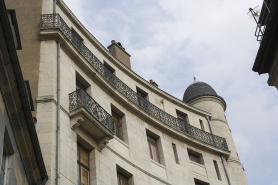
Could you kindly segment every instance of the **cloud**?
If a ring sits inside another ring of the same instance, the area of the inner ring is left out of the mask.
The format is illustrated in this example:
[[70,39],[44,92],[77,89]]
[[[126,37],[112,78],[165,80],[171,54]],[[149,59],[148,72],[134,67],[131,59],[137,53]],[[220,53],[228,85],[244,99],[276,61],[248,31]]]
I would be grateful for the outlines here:
[[259,75],[251,70],[259,45],[254,36],[256,24],[247,14],[249,8],[262,4],[263,0],[235,0],[231,1],[223,0],[198,1],[180,0],[171,1],[167,0],[159,0],[149,1],[145,0],[121,1],[93,1],[85,0],[79,1],[65,0],[66,3],[88,29],[104,46],[108,46],[113,39],[120,41],[131,55],[132,70],[147,80],[154,79],[161,89],[181,99],[185,90],[193,81],[193,72],[199,81],[204,81],[212,86],[220,96],[226,100],[228,106],[226,113],[240,158],[245,168],[249,184],[255,185],[268,184],[278,184],[276,178],[277,164],[275,160],[278,153],[277,148],[278,140],[277,131],[278,93],[276,89],[267,85],[268,75]]

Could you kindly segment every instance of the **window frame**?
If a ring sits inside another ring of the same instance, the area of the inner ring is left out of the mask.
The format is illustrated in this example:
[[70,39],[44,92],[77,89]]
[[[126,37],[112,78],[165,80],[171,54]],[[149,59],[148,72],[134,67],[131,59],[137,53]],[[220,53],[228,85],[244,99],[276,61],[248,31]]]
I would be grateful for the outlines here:
[[[200,156],[190,153],[188,153],[189,155],[189,159],[194,162],[200,164],[201,164]],[[193,158],[193,157],[198,158],[198,162],[196,162]]]
[[126,185],[130,185],[129,184],[128,180],[129,182],[129,178],[121,173],[122,172],[117,171],[117,177],[118,185],[123,185],[120,183],[120,179],[119,176],[120,176],[124,177],[126,181]]
[[200,118],[199,120],[201,128],[201,130],[205,131],[204,125],[202,120]]
[[222,179],[218,165],[217,161],[215,160],[213,160],[214,165],[216,173],[217,174],[218,180],[222,181]]
[[141,89],[137,87],[136,89],[137,91],[137,95],[141,97],[146,100],[149,100],[147,98],[148,94],[149,93],[147,93]]
[[[112,109],[112,118],[114,126],[114,132],[116,137],[117,137],[123,141],[124,141],[123,134],[123,126],[121,122],[122,117],[114,111]],[[116,128],[116,124],[120,129],[120,138],[117,136]],[[118,120],[113,119],[115,118],[118,118]]]
[[173,150],[176,163],[176,164],[180,164],[179,161],[177,150],[176,146],[173,142],[172,145]]
[[[156,162],[160,163],[160,157],[158,148],[157,139],[154,138],[149,135],[147,135],[147,140],[149,148],[150,155],[151,159],[155,161]],[[155,160],[153,156],[153,151],[151,145],[155,147],[157,151],[156,150],[157,154],[157,157],[158,161]]]
[[[82,175],[81,177],[82,172],[81,170],[83,167],[86,171],[87,169],[88,175],[88,185],[90,185],[90,165],[89,167],[90,161],[89,156],[89,152],[85,147],[78,143],[77,144],[77,159],[78,171],[79,169],[78,174],[78,185],[81,185],[81,179]],[[81,148],[83,148],[87,153],[88,166],[87,166],[81,162],[80,149]]]
[[177,110],[176,109],[177,119],[185,123],[189,124],[188,117],[188,115],[187,114]]

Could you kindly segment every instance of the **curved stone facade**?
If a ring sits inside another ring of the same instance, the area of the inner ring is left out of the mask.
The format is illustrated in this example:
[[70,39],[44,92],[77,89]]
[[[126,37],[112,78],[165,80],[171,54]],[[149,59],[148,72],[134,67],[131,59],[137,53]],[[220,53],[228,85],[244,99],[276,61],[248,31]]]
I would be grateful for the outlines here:
[[[143,79],[115,57],[91,35],[66,6],[63,1],[57,1],[57,14],[53,14],[52,7],[52,1],[43,1],[42,14],[40,26],[40,62],[38,92],[36,99],[37,109],[37,118],[38,122],[36,126],[49,177],[47,185],[54,184],[56,179],[56,148],[57,70],[57,42],[61,44],[60,53],[60,75],[61,84],[60,121],[61,125],[60,136],[60,147],[58,153],[60,157],[60,184],[78,185],[79,170],[83,168],[89,172],[89,185],[117,185],[119,179],[126,179],[130,185],[141,185],[145,184],[154,185],[166,184],[179,185],[211,184],[216,185],[228,185],[227,176],[231,176],[233,172],[228,168],[230,156],[234,156],[235,146],[229,142],[231,138],[220,132],[211,133],[208,120],[214,118],[214,110],[207,110],[200,106],[187,104],[161,90],[149,82]],[[80,167],[78,152],[82,147],[87,151],[89,160],[87,166]],[[224,166],[228,169],[226,175]],[[245,180],[241,184],[248,184]]]

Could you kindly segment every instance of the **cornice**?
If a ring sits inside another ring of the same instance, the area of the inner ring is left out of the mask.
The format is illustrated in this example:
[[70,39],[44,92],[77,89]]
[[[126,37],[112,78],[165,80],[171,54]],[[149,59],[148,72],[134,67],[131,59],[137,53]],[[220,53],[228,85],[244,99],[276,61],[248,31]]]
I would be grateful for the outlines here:
[[187,103],[191,105],[192,105],[192,106],[197,103],[205,101],[213,101],[220,104],[223,108],[224,112],[226,109],[226,104],[221,98],[214,96],[201,96],[196,98],[195,98]]
[[86,37],[102,54],[108,58],[110,62],[111,62],[115,65],[123,72],[130,77],[151,91],[156,93],[162,97],[164,99],[166,99],[171,102],[175,104],[198,114],[200,114],[204,116],[211,116],[211,114],[205,111],[191,106],[173,96],[162,90],[152,85],[146,80],[144,79],[126,66],[120,61],[116,58],[98,41],[85,27],[77,18],[73,13],[67,6],[63,1],[59,0],[57,4],[61,9],[68,17],[74,24]]

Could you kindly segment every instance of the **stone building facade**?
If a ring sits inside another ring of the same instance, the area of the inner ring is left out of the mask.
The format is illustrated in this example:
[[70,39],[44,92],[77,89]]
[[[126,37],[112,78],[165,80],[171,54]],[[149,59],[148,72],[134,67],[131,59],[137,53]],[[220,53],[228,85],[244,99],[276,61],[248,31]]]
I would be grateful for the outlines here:
[[22,49],[18,29],[16,14],[15,10],[7,10],[5,5],[4,0],[0,0],[0,185],[44,185],[47,181],[48,177],[45,166],[31,111],[34,110],[28,81],[24,81],[23,78],[17,54],[17,50]]
[[[197,184],[206,185],[248,185],[225,115],[226,103],[209,85],[202,82],[195,82],[189,86],[184,95],[184,102],[159,89],[155,82],[145,80],[131,70],[130,55],[120,43],[113,40],[107,49],[86,29],[70,10],[63,1],[58,1],[54,5],[52,0],[35,1],[31,7],[28,0],[24,3],[19,0],[6,0],[7,7],[20,10],[18,16],[22,17],[26,14],[30,21],[22,20],[22,24],[18,19],[20,32],[24,32],[21,36],[25,38],[21,45],[32,43],[37,46],[34,51],[30,47],[18,57],[34,55],[32,70],[27,71],[32,62],[22,59],[22,65],[23,75],[33,78],[31,89],[36,110],[35,116],[37,120],[36,128],[49,179],[46,184],[53,185],[58,183],[64,185],[118,185],[160,185],[164,184],[179,185],[193,185]],[[32,15],[28,13],[33,9]],[[35,35],[29,35],[28,31]]]

